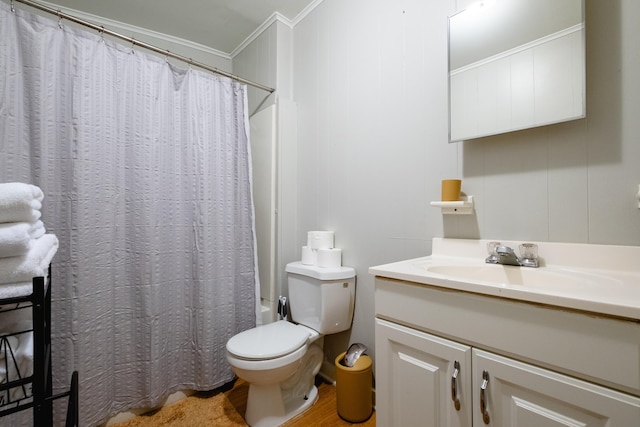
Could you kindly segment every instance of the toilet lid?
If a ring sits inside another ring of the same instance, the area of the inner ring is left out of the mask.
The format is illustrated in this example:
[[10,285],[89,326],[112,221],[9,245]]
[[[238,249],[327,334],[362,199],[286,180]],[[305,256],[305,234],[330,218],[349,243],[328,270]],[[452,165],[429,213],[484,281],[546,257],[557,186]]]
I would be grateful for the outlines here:
[[306,328],[294,324],[283,320],[272,323],[256,327],[240,333],[231,338],[227,343],[227,350],[234,355],[241,358],[259,360],[276,358],[290,353],[296,350],[306,343],[310,335]]

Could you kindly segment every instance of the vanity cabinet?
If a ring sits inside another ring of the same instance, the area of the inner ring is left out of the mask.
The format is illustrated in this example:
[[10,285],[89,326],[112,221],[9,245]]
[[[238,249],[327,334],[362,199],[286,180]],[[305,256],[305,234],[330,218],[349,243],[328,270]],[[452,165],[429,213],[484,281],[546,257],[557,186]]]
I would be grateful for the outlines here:
[[596,426],[621,427],[640,426],[640,324],[635,321],[608,317],[462,292],[376,276],[376,414],[378,426],[428,426],[439,427],[462,426],[525,427]]
[[475,411],[473,425],[479,426],[486,425],[507,427],[568,426],[602,426],[619,427],[640,425],[640,399],[622,393],[529,364],[524,363],[489,352],[474,349],[472,367],[474,374],[473,382]]
[[456,427],[471,426],[472,413],[471,402],[471,347],[381,319],[376,319],[376,421],[378,426],[423,426]]

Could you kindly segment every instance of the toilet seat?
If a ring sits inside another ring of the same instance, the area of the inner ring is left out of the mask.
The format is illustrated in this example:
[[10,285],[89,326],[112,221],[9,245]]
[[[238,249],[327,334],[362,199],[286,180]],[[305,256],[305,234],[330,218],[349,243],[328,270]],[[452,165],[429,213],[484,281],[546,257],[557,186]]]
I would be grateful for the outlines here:
[[235,358],[254,361],[267,360],[282,357],[292,353],[304,346],[308,341],[310,337],[310,331],[306,328],[284,320],[264,325],[258,326],[240,333],[231,338],[227,343],[227,352]]

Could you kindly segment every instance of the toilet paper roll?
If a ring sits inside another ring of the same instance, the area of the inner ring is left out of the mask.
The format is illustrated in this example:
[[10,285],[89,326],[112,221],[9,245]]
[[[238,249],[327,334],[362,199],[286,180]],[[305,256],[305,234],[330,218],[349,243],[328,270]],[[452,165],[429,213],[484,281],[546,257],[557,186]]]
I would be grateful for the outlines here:
[[341,260],[341,256],[342,254],[341,249],[335,248],[327,248],[323,249],[317,249],[317,265],[320,267],[339,267],[342,265]]
[[308,246],[302,246],[301,260],[302,264],[307,265],[317,265],[317,250],[313,249],[312,249]]
[[309,231],[307,245],[312,249],[329,249],[334,247],[334,231]]

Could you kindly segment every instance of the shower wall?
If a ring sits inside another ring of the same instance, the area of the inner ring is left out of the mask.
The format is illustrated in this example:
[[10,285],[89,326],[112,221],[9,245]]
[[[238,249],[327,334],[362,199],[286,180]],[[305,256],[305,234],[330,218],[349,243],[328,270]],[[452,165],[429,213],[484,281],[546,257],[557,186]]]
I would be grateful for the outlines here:
[[277,298],[275,284],[276,228],[275,218],[276,208],[276,156],[277,140],[276,105],[272,105],[250,117],[251,144],[253,175],[253,192],[260,287],[260,295],[262,314],[262,323],[268,323],[273,320],[273,309]]
[[294,251],[297,228],[297,177],[296,106],[292,101],[281,100],[259,111],[250,118],[253,173],[253,193],[256,223],[256,233],[262,317],[257,320],[267,324],[275,320],[278,297],[287,294],[285,267],[287,263],[298,259],[298,254]]

